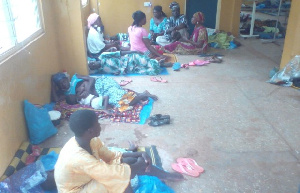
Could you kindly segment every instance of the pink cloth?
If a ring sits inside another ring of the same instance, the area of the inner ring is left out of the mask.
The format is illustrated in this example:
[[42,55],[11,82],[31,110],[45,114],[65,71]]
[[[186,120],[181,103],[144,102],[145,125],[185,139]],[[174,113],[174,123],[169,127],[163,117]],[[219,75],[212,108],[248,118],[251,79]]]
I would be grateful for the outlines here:
[[148,38],[148,34],[147,30],[141,27],[131,26],[128,29],[129,36],[130,40],[131,47],[131,51],[135,51],[146,52],[148,50],[144,43],[142,39],[144,38]]
[[90,14],[90,15],[87,20],[88,24],[88,28],[89,30],[91,26],[92,26],[99,16],[98,14],[94,13]]

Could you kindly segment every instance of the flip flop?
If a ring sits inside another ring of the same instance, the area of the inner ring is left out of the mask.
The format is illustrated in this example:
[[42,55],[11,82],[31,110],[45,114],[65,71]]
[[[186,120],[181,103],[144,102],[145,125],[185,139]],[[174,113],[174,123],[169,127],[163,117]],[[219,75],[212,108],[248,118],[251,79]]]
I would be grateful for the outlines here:
[[178,62],[177,62],[173,64],[172,69],[175,71],[179,71],[181,67],[181,64]]
[[119,84],[120,86],[124,86],[130,83],[131,82],[133,81],[130,79],[126,80],[121,80]]
[[197,177],[201,174],[195,170],[191,169],[193,168],[188,168],[187,166],[176,163],[173,163],[171,166],[173,170],[182,174],[185,174],[193,177]]
[[204,171],[204,169],[200,166],[198,165],[194,159],[190,158],[178,158],[177,161],[178,163],[187,167],[189,167],[193,169],[199,173],[203,173]]
[[204,60],[198,60],[198,59],[194,61],[194,64],[198,66],[202,66],[210,63],[210,61]]
[[159,78],[161,79],[159,79],[156,77],[151,77],[150,80],[154,82],[158,82],[167,83],[168,81],[164,79],[163,80],[160,76]]

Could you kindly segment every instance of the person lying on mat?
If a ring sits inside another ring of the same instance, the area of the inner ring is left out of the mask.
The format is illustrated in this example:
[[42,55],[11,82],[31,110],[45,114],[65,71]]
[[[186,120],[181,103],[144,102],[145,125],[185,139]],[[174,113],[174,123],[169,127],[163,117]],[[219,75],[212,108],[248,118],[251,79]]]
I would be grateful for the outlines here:
[[207,51],[208,45],[208,37],[206,28],[203,25],[205,19],[204,18],[204,14],[201,12],[196,12],[193,16],[191,20],[191,23],[195,26],[194,30],[190,39],[185,38],[183,37],[179,39],[179,40],[165,46],[164,47],[165,51],[168,52],[175,54],[181,54],[190,55],[204,53]]
[[130,50],[133,51],[138,51],[144,53],[145,57],[154,58],[159,61],[160,61],[162,67],[169,67],[169,64],[168,66],[164,66],[164,63],[162,63],[164,61],[167,59],[167,56],[161,55],[155,48],[151,46],[151,43],[148,37],[148,33],[147,30],[142,27],[142,26],[146,24],[146,16],[144,12],[140,11],[137,11],[133,13],[132,17],[134,20],[133,24],[128,28],[128,32],[130,40],[130,46],[131,44]]
[[157,61],[157,60],[146,57],[144,54],[138,51],[117,51],[115,52],[104,52],[98,57],[98,61],[89,61],[89,68],[92,70],[97,70],[99,73],[104,74],[112,74],[116,75],[123,74],[127,74],[134,73],[154,76],[160,74],[161,70],[160,66],[162,65]]
[[53,100],[54,103],[60,100],[64,100],[65,96],[62,95],[76,94],[81,98],[86,98],[91,94],[95,96],[109,96],[109,104],[117,108],[121,112],[132,109],[134,105],[147,100],[149,96],[154,100],[158,100],[158,97],[149,93],[147,90],[142,93],[138,93],[133,91],[129,91],[124,89],[113,79],[109,77],[102,77],[96,79],[88,76],[84,76],[76,74],[72,77],[70,84],[64,73],[57,73],[51,77],[55,77],[59,76],[60,79],[54,81],[53,86],[54,87],[51,91],[51,98],[58,100]]
[[178,181],[183,179],[182,174],[176,173],[169,173],[159,169],[152,165],[150,157],[144,152],[127,152],[123,153],[110,151],[103,143],[99,137],[101,130],[97,115],[92,110],[78,110],[72,114],[69,121],[69,125],[75,136],[70,139],[64,146],[60,152],[55,168],[54,173],[55,181],[57,186],[58,192],[86,192],[90,193],[107,192],[116,193],[129,192],[133,192],[130,183],[130,179],[133,179],[137,175],[146,175],[155,176],[163,180],[169,180]]
[[158,36],[156,40],[156,41],[159,45],[164,46],[169,44],[180,39],[180,38],[184,38],[188,39],[189,35],[188,30],[187,20],[185,15],[181,15],[180,12],[180,7],[178,3],[176,2],[172,2],[169,7],[172,11],[172,16],[167,20],[166,25],[166,31],[164,35],[165,36]]
[[115,51],[119,49],[120,45],[118,41],[114,41],[110,42],[105,41],[103,36],[104,31],[104,27],[101,18],[98,14],[94,13],[91,13],[87,20],[88,25],[87,26],[88,33],[87,31],[87,42],[88,56],[92,58],[98,58],[101,53],[105,51]]

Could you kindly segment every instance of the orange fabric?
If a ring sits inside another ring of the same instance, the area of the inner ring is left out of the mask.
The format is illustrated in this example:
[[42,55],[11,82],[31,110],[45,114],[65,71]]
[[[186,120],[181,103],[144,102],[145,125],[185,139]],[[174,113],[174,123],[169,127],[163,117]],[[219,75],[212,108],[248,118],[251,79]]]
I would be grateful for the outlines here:
[[55,179],[58,190],[59,193],[97,193],[122,193],[128,186],[130,179],[131,171],[129,165],[125,164],[120,164],[121,153],[114,153],[107,149],[99,138],[95,138],[91,140],[91,147],[93,155],[80,147],[73,136],[65,145],[62,149],[55,167]]

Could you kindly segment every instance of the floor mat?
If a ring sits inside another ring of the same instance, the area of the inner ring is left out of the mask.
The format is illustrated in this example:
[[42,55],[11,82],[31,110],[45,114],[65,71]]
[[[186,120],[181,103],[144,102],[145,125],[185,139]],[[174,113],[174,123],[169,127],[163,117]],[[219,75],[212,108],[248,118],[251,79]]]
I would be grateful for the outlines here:
[[145,105],[140,113],[140,120],[139,124],[145,124],[147,119],[149,118],[153,107],[153,104],[154,100],[150,98],[149,97],[149,101],[148,104]]

